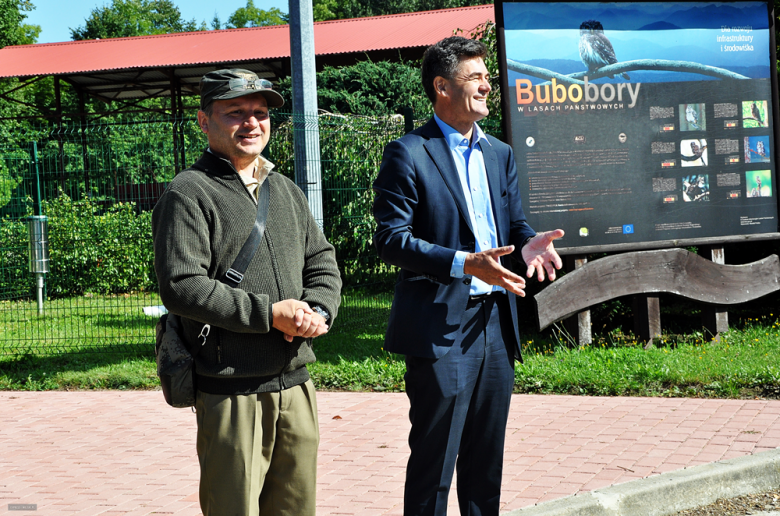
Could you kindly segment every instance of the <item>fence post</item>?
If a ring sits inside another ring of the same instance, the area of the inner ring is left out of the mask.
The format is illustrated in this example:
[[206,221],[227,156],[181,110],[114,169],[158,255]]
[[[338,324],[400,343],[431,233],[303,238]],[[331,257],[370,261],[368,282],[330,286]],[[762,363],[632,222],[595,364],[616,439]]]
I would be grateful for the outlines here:
[[[33,242],[33,233],[32,229],[28,229],[30,264],[30,271],[35,273],[36,277],[38,316],[44,315],[43,306],[43,301],[45,297],[45,281],[44,272],[48,272],[48,251],[46,251],[46,271],[35,269],[32,259],[35,246],[35,242]],[[35,218],[39,220],[42,218],[41,193],[39,166],[37,147],[37,141],[31,142],[30,151],[32,162],[32,166],[35,178],[34,182],[35,186]],[[32,223],[28,221],[29,228],[32,228]],[[48,238],[43,235],[41,231],[41,238]]]
[[412,107],[403,107],[404,125],[404,133],[408,133],[414,130],[414,113]]
[[41,190],[38,159],[37,142],[33,141],[30,146],[30,152],[34,176],[35,192],[35,199],[34,204],[36,216],[42,216],[41,201]]
[[292,76],[294,144],[295,168],[296,182],[308,199],[310,209],[319,227],[323,228],[322,188],[317,99],[316,71],[315,60],[312,0],[289,0],[289,20]]

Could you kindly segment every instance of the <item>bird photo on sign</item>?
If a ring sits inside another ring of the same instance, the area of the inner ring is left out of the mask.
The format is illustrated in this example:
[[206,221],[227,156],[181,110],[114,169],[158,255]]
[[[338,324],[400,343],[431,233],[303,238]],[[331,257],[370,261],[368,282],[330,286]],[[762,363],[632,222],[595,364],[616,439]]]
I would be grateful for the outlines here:
[[771,159],[769,148],[769,138],[768,134],[763,136],[754,136],[744,137],[744,159],[745,163],[769,163]]
[[767,101],[742,101],[742,108],[743,128],[757,128],[768,127],[767,110]]
[[[580,25],[580,32],[579,51],[581,60],[588,67],[588,71],[591,75],[600,68],[618,62],[612,45],[610,41],[604,33],[604,29],[601,23],[596,20],[587,20]],[[625,80],[630,80],[630,76],[623,72],[621,75]],[[608,75],[609,78],[614,78],[614,75]]]
[[706,130],[706,115],[705,104],[701,103],[696,104],[683,104],[679,105],[680,123],[680,131],[701,131]]
[[682,178],[682,196],[684,202],[704,202],[709,201],[709,194],[710,190],[709,183],[709,176],[705,174],[698,174],[694,175],[688,176]]
[[755,170],[751,171],[745,172],[746,196],[749,198],[772,197],[772,175],[770,170]]
[[686,167],[707,166],[707,141],[704,139],[692,140],[682,140],[680,144],[681,160],[681,166]]

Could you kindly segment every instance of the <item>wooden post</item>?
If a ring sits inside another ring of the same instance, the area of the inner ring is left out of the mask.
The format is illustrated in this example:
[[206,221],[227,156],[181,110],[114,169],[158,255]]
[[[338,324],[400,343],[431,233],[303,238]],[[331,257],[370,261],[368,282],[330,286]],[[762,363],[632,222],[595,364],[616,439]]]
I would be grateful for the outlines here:
[[633,304],[634,320],[634,330],[638,337],[646,343],[646,348],[652,347],[653,339],[661,337],[660,304],[658,294],[639,294],[634,296]]
[[[708,334],[716,341],[720,341],[720,334],[728,330],[728,312],[723,305],[711,304],[703,305],[702,314],[702,325],[706,334]],[[718,264],[725,264],[725,255],[723,246],[714,246],[709,249],[712,262]]]
[[[567,318],[564,322],[564,326],[569,335],[574,336],[577,346],[582,347],[592,343],[591,324],[591,316],[589,310],[584,310],[571,317]],[[565,266],[567,273],[580,268],[586,264],[588,260],[587,255],[574,255],[565,257]]]

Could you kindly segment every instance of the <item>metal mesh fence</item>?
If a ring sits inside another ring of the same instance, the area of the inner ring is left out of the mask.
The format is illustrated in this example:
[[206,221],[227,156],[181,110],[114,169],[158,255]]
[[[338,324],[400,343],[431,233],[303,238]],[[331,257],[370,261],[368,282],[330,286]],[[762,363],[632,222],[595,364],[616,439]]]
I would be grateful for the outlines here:
[[[151,209],[173,175],[196,160],[208,144],[193,118],[138,121],[81,126],[65,124],[15,135],[16,141],[0,145],[0,354],[47,354],[79,351],[152,353],[154,337],[155,307],[161,305],[152,264]],[[376,257],[371,240],[373,229],[371,184],[376,175],[385,144],[403,134],[404,119],[325,115],[294,125],[289,114],[274,113],[272,138],[266,153],[280,172],[295,180],[294,130],[319,131],[321,159],[321,191],[309,191],[322,197],[324,232],[335,247],[344,282],[341,310],[333,331],[387,318],[392,292],[392,272]],[[25,221],[31,214],[48,216],[50,271],[45,274],[43,311],[36,301],[36,278],[28,269],[28,232]]]

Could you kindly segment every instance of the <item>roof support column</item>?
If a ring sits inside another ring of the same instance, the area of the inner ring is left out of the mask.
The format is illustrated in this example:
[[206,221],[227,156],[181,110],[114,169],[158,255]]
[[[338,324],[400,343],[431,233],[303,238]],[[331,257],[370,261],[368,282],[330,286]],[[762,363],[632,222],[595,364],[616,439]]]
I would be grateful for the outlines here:
[[174,170],[174,174],[178,174],[181,169],[179,161],[179,151],[178,146],[179,146],[178,123],[178,113],[176,89],[176,80],[172,75],[170,82],[171,116],[172,139],[173,143]]
[[307,197],[311,211],[320,228],[323,227],[322,187],[319,136],[316,75],[314,41],[312,0],[289,0],[290,38],[292,77],[294,146],[296,182]]
[[180,160],[182,168],[187,168],[186,157],[186,144],[184,132],[185,124],[184,117],[185,117],[181,82],[177,78],[176,83],[176,96],[178,100],[178,112],[179,134],[179,138]]
[[87,146],[87,125],[85,99],[85,94],[82,88],[78,88],[77,90],[79,106],[80,120],[80,133],[82,148],[82,152],[83,166],[85,191],[88,197],[92,197],[90,186],[89,169],[89,156]]
[[[60,179],[62,191],[67,194],[66,185],[66,179],[64,157],[63,128],[62,125],[63,121],[62,114],[61,91],[60,78],[55,75],[54,80],[55,106],[56,136],[58,143],[58,160],[60,172]],[[69,195],[75,195],[72,191]]]

